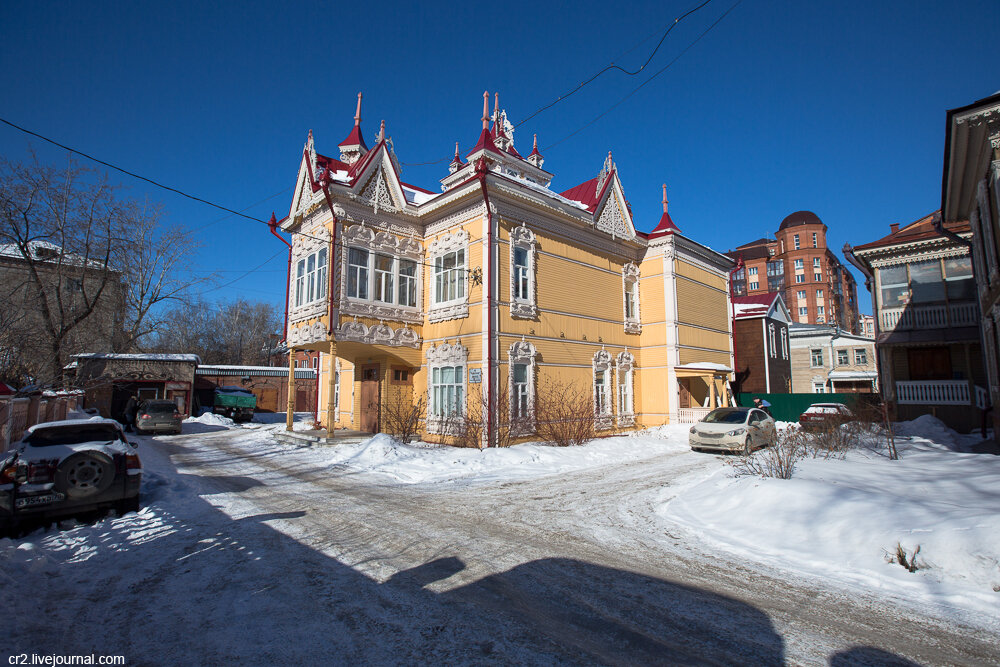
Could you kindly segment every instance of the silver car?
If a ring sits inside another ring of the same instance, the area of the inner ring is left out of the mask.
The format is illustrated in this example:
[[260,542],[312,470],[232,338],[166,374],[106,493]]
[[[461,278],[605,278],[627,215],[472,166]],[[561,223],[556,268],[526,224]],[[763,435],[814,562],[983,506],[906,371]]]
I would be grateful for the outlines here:
[[135,429],[137,434],[141,434],[149,432],[161,432],[177,434],[181,434],[183,417],[174,402],[169,400],[148,400],[141,405],[136,415]]
[[774,443],[776,439],[776,430],[773,418],[760,409],[741,407],[718,408],[707,415],[690,429],[689,442],[692,450],[716,450],[738,452],[749,454],[755,449]]

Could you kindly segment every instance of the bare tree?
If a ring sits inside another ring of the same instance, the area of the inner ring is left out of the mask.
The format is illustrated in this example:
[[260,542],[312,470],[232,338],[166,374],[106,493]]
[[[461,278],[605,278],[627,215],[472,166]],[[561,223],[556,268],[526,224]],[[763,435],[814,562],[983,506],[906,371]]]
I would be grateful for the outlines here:
[[558,446],[580,445],[594,438],[596,433],[596,425],[594,399],[589,386],[579,383],[550,380],[540,387],[536,400],[537,429],[539,437],[543,440]]
[[41,165],[36,159],[27,165],[0,158],[0,238],[7,261],[1,282],[4,302],[33,303],[35,307],[27,312],[26,330],[33,334],[19,350],[23,354],[41,354],[31,369],[36,382],[49,384],[58,381],[68,356],[80,341],[106,336],[109,341],[112,333],[93,317],[99,308],[111,313],[121,312],[121,273],[115,270],[111,262],[116,241],[121,237],[121,209],[111,186],[102,178],[70,161],[64,170]]
[[203,301],[195,301],[170,308],[162,315],[162,324],[151,341],[151,348],[159,351],[196,353],[205,364],[268,365],[272,346],[272,335],[282,327],[281,313],[272,303],[252,302],[240,298],[233,301],[221,301],[213,305]]

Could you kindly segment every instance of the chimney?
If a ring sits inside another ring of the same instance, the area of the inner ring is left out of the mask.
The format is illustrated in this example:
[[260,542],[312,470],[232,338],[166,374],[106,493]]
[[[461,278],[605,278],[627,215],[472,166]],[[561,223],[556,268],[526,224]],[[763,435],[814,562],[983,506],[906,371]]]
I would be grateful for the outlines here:
[[891,233],[896,234],[899,230],[899,223],[894,223],[890,224]]

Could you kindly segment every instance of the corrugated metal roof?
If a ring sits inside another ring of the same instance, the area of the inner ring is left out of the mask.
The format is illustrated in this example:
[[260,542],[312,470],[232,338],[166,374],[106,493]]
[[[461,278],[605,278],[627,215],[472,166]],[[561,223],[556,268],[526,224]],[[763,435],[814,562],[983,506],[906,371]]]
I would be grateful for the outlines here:
[[[288,367],[280,367],[244,366],[228,365],[203,365],[196,368],[195,374],[199,376],[226,376],[241,377],[245,376],[268,377],[288,377]],[[315,379],[317,375],[314,368],[295,368],[295,379]]]

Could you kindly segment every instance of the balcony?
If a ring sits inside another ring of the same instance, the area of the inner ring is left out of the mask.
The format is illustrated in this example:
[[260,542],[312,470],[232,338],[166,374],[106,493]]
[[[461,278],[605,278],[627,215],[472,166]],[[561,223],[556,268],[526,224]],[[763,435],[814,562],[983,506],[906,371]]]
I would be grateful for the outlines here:
[[715,408],[699,407],[701,408],[678,408],[678,423],[694,423],[700,421]]
[[988,396],[986,390],[965,380],[956,381],[896,381],[896,395],[898,404],[931,405],[973,405],[973,396],[977,407],[984,410],[987,406]]
[[940,329],[954,327],[978,326],[979,316],[979,310],[975,302],[959,302],[946,305],[909,306],[897,308],[884,308],[880,310],[880,327],[883,332],[895,330],[928,329]]

